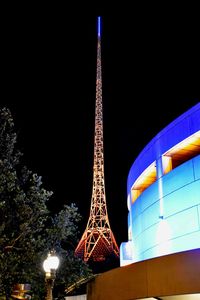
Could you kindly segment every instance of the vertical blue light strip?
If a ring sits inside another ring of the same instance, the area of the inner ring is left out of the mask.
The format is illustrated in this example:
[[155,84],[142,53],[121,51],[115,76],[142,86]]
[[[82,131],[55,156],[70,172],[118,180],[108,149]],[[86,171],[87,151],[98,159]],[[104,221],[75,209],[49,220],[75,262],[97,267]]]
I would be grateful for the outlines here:
[[101,35],[101,23],[100,20],[101,22],[101,17],[98,17],[98,37],[102,36]]

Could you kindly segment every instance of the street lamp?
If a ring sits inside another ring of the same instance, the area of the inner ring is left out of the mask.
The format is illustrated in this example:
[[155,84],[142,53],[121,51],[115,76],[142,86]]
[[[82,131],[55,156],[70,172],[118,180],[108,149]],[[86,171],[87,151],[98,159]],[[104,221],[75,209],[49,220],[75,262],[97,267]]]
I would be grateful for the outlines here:
[[45,272],[45,279],[46,287],[47,291],[46,300],[52,300],[52,293],[54,282],[56,275],[56,271],[59,265],[59,258],[56,256],[55,251],[56,250],[53,250],[49,252],[47,257],[44,261],[43,263],[43,267]]

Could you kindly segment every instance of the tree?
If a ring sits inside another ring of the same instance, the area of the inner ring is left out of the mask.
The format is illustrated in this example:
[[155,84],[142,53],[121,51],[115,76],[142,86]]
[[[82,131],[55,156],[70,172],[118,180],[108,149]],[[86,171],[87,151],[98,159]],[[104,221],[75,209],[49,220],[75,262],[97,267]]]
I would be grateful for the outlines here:
[[90,272],[86,264],[74,256],[73,248],[76,242],[77,236],[78,222],[80,219],[80,215],[75,204],[65,205],[63,209],[56,215],[52,215],[48,209],[47,203],[53,193],[43,188],[42,182],[42,178],[28,169],[21,161],[22,153],[16,149],[17,136],[15,132],[14,123],[10,110],[3,107],[0,111],[0,296],[5,295],[6,299],[9,299],[14,283],[31,283],[33,299],[41,299],[44,292],[44,273],[42,269],[42,264],[49,250],[54,247],[61,259],[61,267],[58,271],[57,282],[61,285],[65,286],[72,283],[82,277],[87,276]]

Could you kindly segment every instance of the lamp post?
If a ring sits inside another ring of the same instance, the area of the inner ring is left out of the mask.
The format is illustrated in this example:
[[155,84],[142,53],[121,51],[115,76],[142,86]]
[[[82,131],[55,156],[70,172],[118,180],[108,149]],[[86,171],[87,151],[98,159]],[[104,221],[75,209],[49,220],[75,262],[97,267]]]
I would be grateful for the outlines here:
[[56,275],[56,271],[59,265],[59,258],[56,256],[55,251],[56,250],[53,250],[49,252],[47,257],[44,261],[43,263],[43,267],[45,272],[45,280],[47,293],[46,296],[46,300],[52,300],[52,292]]

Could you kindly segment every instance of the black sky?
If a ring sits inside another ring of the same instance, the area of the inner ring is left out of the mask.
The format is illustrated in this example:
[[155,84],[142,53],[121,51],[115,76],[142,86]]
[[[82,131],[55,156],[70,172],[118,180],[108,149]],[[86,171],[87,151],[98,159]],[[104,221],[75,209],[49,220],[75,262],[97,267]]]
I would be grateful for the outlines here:
[[[51,210],[59,210],[64,203],[76,202],[83,217],[80,230],[81,234],[85,228],[89,214],[92,186],[95,94],[96,59],[96,16],[66,16],[62,15],[31,13],[30,11],[19,16],[7,15],[1,29],[1,106],[5,105],[10,108],[14,118],[18,135],[18,145],[24,154],[24,160],[30,169],[42,176],[44,185],[47,189],[55,191],[50,203]],[[109,220],[118,244],[127,239],[126,179],[131,165],[144,146],[162,129],[182,113],[200,101],[199,80],[200,54],[198,21],[195,17],[190,19],[187,14],[181,15],[166,14],[162,13],[148,16],[141,12],[130,16],[103,16],[102,35],[103,112],[104,118],[105,180]]]

